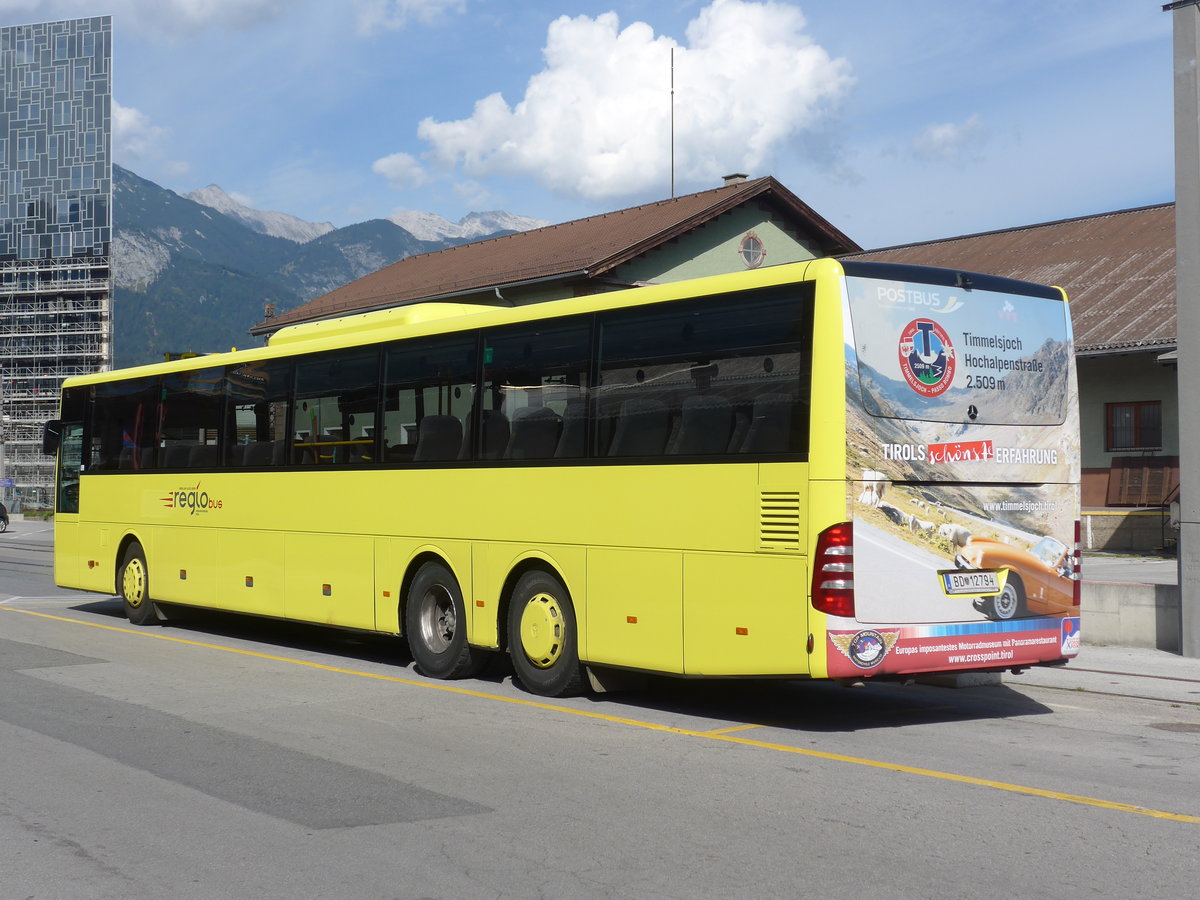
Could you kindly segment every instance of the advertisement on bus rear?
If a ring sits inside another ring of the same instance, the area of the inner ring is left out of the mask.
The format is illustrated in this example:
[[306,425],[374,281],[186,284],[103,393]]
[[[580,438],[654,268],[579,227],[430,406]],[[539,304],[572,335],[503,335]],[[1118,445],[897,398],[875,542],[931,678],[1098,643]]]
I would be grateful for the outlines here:
[[1071,331],[1065,302],[1051,298],[848,276],[846,283],[845,375],[847,391],[848,503],[853,519],[855,618],[829,620],[829,675],[837,676],[1019,666],[1074,656],[1079,647],[1076,529],[1079,512],[1078,410]]

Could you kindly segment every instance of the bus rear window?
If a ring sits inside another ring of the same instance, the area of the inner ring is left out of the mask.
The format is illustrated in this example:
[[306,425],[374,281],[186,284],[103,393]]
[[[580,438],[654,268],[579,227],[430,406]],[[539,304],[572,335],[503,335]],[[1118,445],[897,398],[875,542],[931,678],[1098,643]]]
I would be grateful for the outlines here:
[[1055,299],[1009,293],[848,276],[845,280],[852,327],[847,331],[847,365],[857,365],[864,409],[876,417],[969,424],[1059,425],[1065,418],[1072,347],[1065,302]]

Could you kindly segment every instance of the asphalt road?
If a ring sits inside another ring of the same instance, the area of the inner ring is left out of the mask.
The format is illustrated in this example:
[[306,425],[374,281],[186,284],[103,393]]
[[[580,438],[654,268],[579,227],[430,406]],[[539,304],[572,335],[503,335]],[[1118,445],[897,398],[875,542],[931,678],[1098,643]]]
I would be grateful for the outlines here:
[[951,690],[927,686],[655,681],[638,693],[547,702],[520,691],[502,667],[475,681],[448,683],[421,678],[396,641],[229,616],[200,615],[168,627],[134,628],[111,599],[52,589],[32,535],[26,548],[0,544],[0,898],[593,897],[1064,897],[1195,896],[1200,843],[1200,704],[1011,679],[999,686]]
[[946,596],[940,589],[937,571],[955,568],[953,559],[941,557],[867,522],[855,522],[856,557],[855,562],[856,610],[860,620],[866,622],[887,623],[899,620],[908,623],[942,622],[952,617],[955,621],[986,621],[988,617],[974,606],[971,598]]

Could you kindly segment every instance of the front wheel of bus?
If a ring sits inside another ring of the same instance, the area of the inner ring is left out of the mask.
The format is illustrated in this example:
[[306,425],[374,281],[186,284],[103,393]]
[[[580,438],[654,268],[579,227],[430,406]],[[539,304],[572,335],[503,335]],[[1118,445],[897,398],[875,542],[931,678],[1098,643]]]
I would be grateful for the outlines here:
[[579,660],[576,620],[572,604],[564,585],[554,575],[541,571],[530,571],[520,578],[510,599],[508,629],[509,651],[517,677],[526,688],[533,693],[551,697],[563,697],[580,693],[584,683],[584,672]]
[[125,552],[118,578],[119,591],[123,599],[124,612],[128,620],[134,625],[143,625],[156,624],[158,620],[154,602],[150,599],[148,575],[148,568],[143,550],[139,544],[135,542],[129,545]]
[[1025,604],[1023,585],[1019,578],[1010,573],[1004,587],[1000,593],[992,598],[991,603],[993,618],[1000,620],[1007,620],[1015,618],[1023,613]]
[[486,652],[468,645],[465,606],[460,587],[450,570],[442,563],[430,561],[422,565],[410,586],[405,609],[405,629],[411,653],[422,674],[439,679],[449,679],[467,677],[476,673],[486,661]]

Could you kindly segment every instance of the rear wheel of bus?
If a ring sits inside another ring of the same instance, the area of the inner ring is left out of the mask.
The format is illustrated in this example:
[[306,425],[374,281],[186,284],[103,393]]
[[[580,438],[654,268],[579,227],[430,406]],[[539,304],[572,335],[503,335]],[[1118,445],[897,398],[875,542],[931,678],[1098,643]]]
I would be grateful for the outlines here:
[[148,569],[144,552],[140,544],[134,541],[126,549],[118,576],[118,588],[123,600],[124,614],[131,623],[137,625],[157,624],[158,620],[154,602],[150,599]]
[[552,697],[570,696],[582,692],[584,675],[578,654],[578,634],[573,606],[565,587],[557,577],[541,570],[533,570],[522,576],[514,589],[510,600],[508,626],[509,652],[517,677],[525,688],[534,693]]
[[467,642],[466,611],[461,589],[452,572],[442,562],[428,561],[419,568],[410,586],[405,607],[405,629],[411,653],[421,673],[433,678],[448,679],[467,677],[478,672],[487,659],[486,651],[473,647]]

